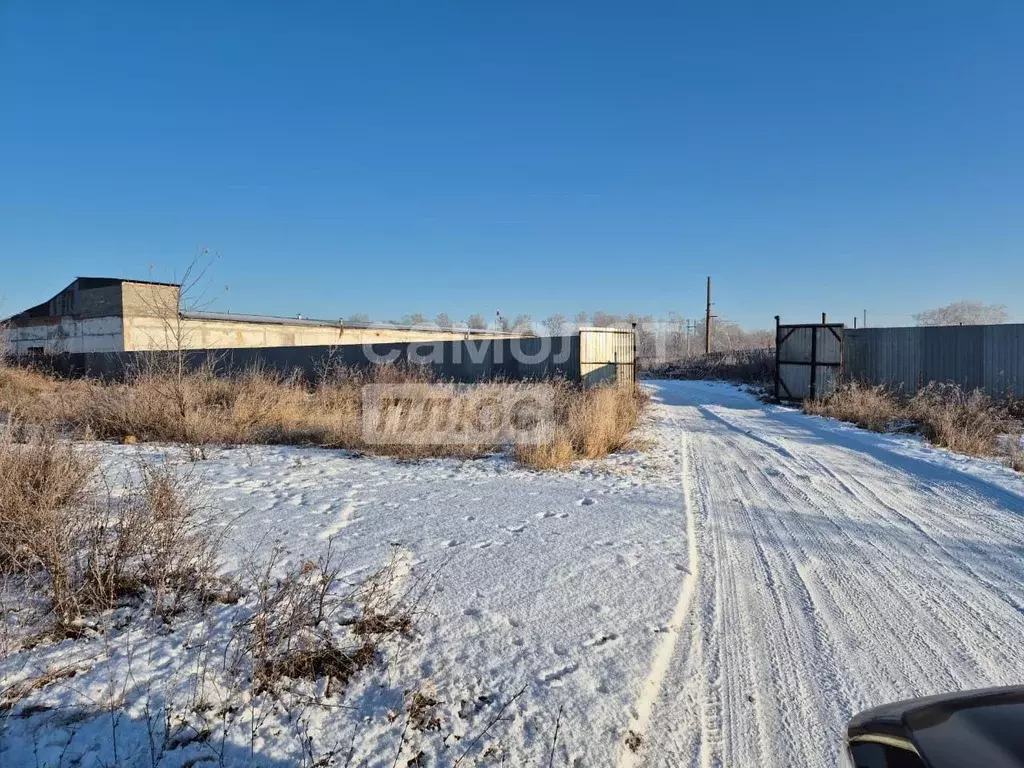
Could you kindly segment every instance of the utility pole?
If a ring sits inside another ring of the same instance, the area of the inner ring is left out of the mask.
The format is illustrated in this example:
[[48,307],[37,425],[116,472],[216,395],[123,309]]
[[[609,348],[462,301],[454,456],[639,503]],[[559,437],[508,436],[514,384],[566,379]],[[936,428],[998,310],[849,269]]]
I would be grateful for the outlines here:
[[863,317],[862,328],[867,328],[867,313],[865,308],[863,311]]
[[858,320],[857,316],[854,316],[853,321],[853,328],[857,330],[857,326]]
[[711,278],[710,275],[707,279],[706,321],[705,326],[705,355],[711,355],[712,324],[712,319],[711,308],[712,304],[711,297]]

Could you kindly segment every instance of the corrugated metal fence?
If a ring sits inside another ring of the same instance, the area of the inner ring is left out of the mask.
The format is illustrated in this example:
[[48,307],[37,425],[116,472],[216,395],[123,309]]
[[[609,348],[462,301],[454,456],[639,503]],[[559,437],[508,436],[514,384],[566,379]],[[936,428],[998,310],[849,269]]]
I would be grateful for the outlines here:
[[[511,380],[534,380],[560,378],[590,384],[609,379],[633,381],[635,366],[634,332],[602,327],[572,335],[553,337],[533,337],[359,345],[281,347],[192,350],[185,353],[188,367],[196,367],[211,362],[219,373],[238,372],[257,365],[288,373],[299,371],[312,381],[325,367],[338,366],[361,368],[384,363],[401,363],[430,367],[441,379],[464,383],[500,378]],[[57,371],[71,375],[119,378],[151,356],[173,354],[162,352],[75,353],[55,356],[46,361]],[[589,350],[609,353],[590,358],[592,362],[602,359],[601,365],[581,366],[581,336]]]
[[931,381],[955,383],[966,389],[980,388],[993,396],[1013,395],[1024,398],[1024,324],[1007,325],[889,328],[845,329],[844,378],[848,381],[855,380],[887,385],[909,394]]
[[613,380],[623,383],[635,381],[637,373],[635,332],[631,330],[601,327],[579,329],[580,370],[580,379],[588,385]]

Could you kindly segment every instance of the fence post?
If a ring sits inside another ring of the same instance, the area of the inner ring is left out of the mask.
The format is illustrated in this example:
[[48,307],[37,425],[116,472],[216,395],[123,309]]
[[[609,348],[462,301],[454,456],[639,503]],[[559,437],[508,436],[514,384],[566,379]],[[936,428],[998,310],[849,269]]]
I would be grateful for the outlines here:
[[776,314],[775,319],[776,330],[775,339],[775,355],[776,359],[775,370],[775,396],[777,400],[780,399],[780,368],[779,364],[780,346],[780,316]]
[[[810,372],[809,395],[810,400],[816,400],[816,384],[817,362],[817,342],[819,329],[813,326],[810,329],[812,334],[811,341],[811,355]],[[823,318],[822,329],[825,325],[825,315],[823,312],[822,320]]]

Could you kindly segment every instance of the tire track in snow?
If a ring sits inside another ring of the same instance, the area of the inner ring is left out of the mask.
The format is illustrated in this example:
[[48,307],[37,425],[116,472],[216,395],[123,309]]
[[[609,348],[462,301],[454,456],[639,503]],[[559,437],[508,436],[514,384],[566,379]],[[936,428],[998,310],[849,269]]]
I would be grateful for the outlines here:
[[672,428],[687,432],[685,479],[692,585],[680,628],[657,647],[632,722],[645,717],[641,755],[622,755],[618,765],[785,768],[834,764],[845,720],[856,710],[890,700],[947,690],[1009,683],[1018,678],[1024,654],[1016,640],[1024,630],[1024,593],[1015,564],[1024,542],[1024,523],[1007,491],[997,493],[940,466],[901,461],[897,451],[889,463],[865,442],[834,439],[799,414],[783,420],[743,396],[729,395],[701,385],[659,383]]
[[[662,687],[675,652],[679,636],[693,600],[699,570],[695,519],[691,496],[691,479],[689,471],[689,448],[685,430],[680,428],[681,475],[684,512],[687,528],[689,573],[685,576],[667,631],[663,632],[654,652],[648,674],[641,685],[640,693],[634,704],[629,730],[646,739],[654,707],[660,696]],[[618,764],[620,768],[632,768],[638,764],[643,755],[643,748],[632,749],[623,743]]]

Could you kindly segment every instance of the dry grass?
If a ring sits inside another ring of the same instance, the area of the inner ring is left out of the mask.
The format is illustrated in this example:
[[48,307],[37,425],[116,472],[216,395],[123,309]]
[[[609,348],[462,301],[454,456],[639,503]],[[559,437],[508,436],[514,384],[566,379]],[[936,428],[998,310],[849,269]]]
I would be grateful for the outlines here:
[[[386,365],[367,370],[332,368],[321,371],[314,383],[257,367],[229,377],[214,375],[211,366],[180,374],[157,365],[141,367],[122,382],[63,380],[25,369],[0,368],[0,411],[25,424],[55,424],[77,436],[127,441],[188,443],[201,458],[209,445],[260,444],[311,445],[350,449],[411,460],[435,456],[470,457],[507,449],[505,440],[476,442],[446,438],[440,431],[436,439],[418,442],[365,439],[361,396],[365,385],[420,384],[432,382],[428,369]],[[513,453],[520,462],[538,468],[560,468],[579,458],[597,458],[625,446],[647,398],[631,387],[602,386],[588,389],[562,382],[553,382],[556,409],[555,441],[548,445],[523,447]],[[452,407],[472,412],[488,402],[510,403],[529,385],[517,382],[489,382],[462,388],[451,386]]]
[[139,475],[117,496],[107,491],[95,476],[95,462],[48,429],[40,430],[25,443],[14,442],[10,428],[0,440],[0,574],[20,578],[30,592],[42,594],[59,631],[73,635],[82,630],[88,615],[146,595],[153,614],[166,617],[180,610],[184,598],[203,594],[212,587],[215,541],[201,535],[197,512],[180,480],[163,468],[142,467]]
[[809,414],[829,417],[852,423],[869,430],[879,432],[891,431],[892,425],[907,417],[905,406],[885,386],[874,386],[858,383],[852,383],[823,398],[804,401],[804,411]]
[[1017,448],[1011,451],[1010,456],[1010,464],[1011,468],[1020,473],[1024,473],[1024,451]]
[[1001,438],[1010,428],[1011,423],[1007,410],[979,389],[967,393],[956,385],[931,383],[919,391],[907,404],[907,415],[920,425],[924,435],[932,443],[960,453],[977,456],[988,456],[998,454]]
[[878,432],[891,431],[897,425],[912,424],[933,444],[963,454],[977,456],[1006,456],[1011,466],[1019,471],[1024,465],[1018,448],[1006,448],[1006,436],[1020,433],[1020,424],[1006,404],[995,400],[979,390],[967,392],[953,384],[932,383],[920,390],[910,399],[902,399],[884,388],[853,383],[843,387],[827,397],[805,402],[804,409],[807,413],[835,418]]
[[640,387],[608,385],[586,389],[560,384],[555,390],[555,433],[552,442],[537,445],[523,444],[516,445],[515,456],[520,463],[539,469],[563,469],[576,459],[595,459],[624,448],[630,444],[631,434],[648,402],[648,395]]
[[648,372],[651,377],[658,378],[696,380],[720,380],[766,387],[774,382],[775,368],[775,349],[747,349],[714,353],[652,366]]
[[328,679],[328,688],[344,688],[351,678],[376,661],[378,645],[384,637],[405,636],[412,631],[424,590],[418,580],[410,587],[401,584],[406,564],[395,557],[379,571],[355,586],[349,586],[340,578],[341,564],[331,544],[318,559],[301,562],[279,574],[284,549],[277,547],[262,564],[250,566],[248,583],[255,599],[251,614],[236,625],[232,642],[236,658],[251,669],[258,689],[281,694],[287,681]]

